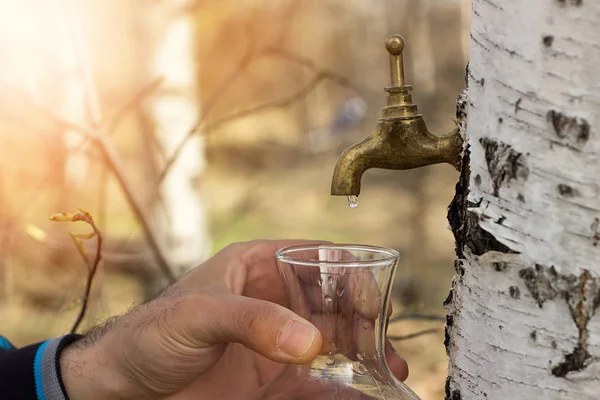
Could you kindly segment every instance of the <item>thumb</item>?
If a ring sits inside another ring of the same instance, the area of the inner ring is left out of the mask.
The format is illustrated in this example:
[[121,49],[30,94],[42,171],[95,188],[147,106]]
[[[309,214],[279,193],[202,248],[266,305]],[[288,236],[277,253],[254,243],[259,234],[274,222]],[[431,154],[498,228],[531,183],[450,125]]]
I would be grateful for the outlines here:
[[[275,303],[231,294],[205,296],[191,303],[191,310],[196,310],[187,316],[188,323],[192,324],[190,333],[205,345],[210,345],[233,342],[241,343],[248,348],[276,362],[289,363],[304,363],[308,362],[317,356],[320,350],[322,341],[321,335],[316,327],[290,310]],[[195,318],[188,318],[191,314]]]

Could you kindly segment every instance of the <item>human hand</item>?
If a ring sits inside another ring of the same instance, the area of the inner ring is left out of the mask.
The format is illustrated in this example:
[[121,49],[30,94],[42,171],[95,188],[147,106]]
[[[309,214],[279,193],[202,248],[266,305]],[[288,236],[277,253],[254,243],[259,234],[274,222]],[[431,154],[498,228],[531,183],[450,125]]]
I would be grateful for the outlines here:
[[[61,366],[63,381],[72,400],[87,399],[215,399],[230,400],[251,399],[260,387],[272,380],[285,363],[306,364],[320,353],[323,341],[321,334],[311,323],[289,310],[285,288],[277,269],[273,254],[279,248],[308,242],[302,241],[254,241],[231,245],[189,273],[155,299],[93,331],[83,339],[66,348],[61,357]],[[387,343],[386,355],[389,366],[399,379],[405,379],[408,373],[406,364]]]

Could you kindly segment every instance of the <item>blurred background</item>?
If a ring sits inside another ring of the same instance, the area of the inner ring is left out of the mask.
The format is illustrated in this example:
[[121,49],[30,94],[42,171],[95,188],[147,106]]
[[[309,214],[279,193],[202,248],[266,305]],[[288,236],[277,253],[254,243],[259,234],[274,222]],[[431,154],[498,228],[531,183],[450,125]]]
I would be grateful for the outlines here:
[[[468,0],[43,0],[0,1],[0,240],[0,331],[18,346],[68,332],[80,308],[88,271],[68,233],[90,231],[84,224],[50,222],[53,213],[83,209],[91,213],[104,238],[102,257],[91,291],[88,311],[80,331],[151,297],[168,283],[169,273],[178,276],[231,242],[265,238],[306,238],[389,246],[404,254],[394,288],[395,315],[412,313],[444,315],[442,303],[448,293],[453,272],[454,242],[445,215],[459,175],[449,164],[402,172],[371,170],[364,175],[359,207],[351,210],[345,198],[328,195],[332,171],[341,150],[372,132],[386,98],[383,89],[389,82],[388,58],[383,43],[388,34],[401,33],[407,41],[405,56],[408,83],[431,131],[441,133],[452,129],[457,95],[463,90],[469,38],[470,4]],[[402,335],[434,329],[433,333],[394,343],[412,367],[408,383],[424,400],[443,398],[447,361],[443,344],[443,322],[408,319],[392,324],[389,334]],[[92,265],[96,241],[85,240]]]

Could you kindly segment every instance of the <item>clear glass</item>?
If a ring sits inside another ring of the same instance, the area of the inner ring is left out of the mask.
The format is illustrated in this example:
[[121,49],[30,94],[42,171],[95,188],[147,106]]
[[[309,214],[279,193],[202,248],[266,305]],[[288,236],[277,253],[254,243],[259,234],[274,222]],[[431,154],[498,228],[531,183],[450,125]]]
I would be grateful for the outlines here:
[[320,330],[323,340],[321,354],[311,363],[304,365],[287,365],[277,377],[260,391],[255,400],[356,400],[360,399],[419,400],[418,396],[392,375],[385,358],[385,336],[392,285],[400,255],[396,250],[364,245],[327,245],[294,246],[281,249],[276,252],[277,263],[288,293],[290,308],[299,315],[311,322]]

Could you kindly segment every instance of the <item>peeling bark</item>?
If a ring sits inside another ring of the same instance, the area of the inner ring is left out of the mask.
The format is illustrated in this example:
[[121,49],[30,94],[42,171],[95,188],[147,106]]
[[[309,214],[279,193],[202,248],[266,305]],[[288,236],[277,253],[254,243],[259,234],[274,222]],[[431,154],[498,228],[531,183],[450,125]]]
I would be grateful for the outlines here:
[[600,303],[600,142],[597,127],[600,123],[600,98],[597,66],[600,61],[600,31],[595,25],[600,19],[600,3],[580,0],[502,0],[474,0],[471,57],[468,70],[468,98],[459,98],[457,113],[466,141],[462,171],[448,215],[456,240],[456,274],[445,306],[448,310],[445,342],[449,359],[449,374],[446,386],[446,400],[493,399],[599,399],[600,394],[600,318],[596,312]]

